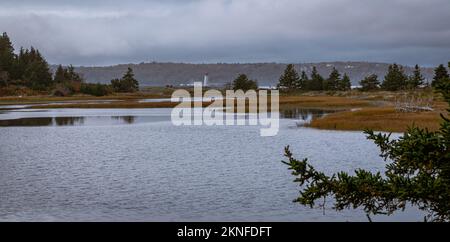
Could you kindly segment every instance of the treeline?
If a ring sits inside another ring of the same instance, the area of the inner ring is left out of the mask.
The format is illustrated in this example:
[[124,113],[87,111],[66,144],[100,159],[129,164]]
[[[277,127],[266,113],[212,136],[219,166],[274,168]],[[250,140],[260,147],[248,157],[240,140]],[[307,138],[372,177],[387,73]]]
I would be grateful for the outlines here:
[[[325,78],[320,75],[314,66],[310,76],[304,71],[299,75],[292,64],[289,64],[279,79],[278,88],[289,91],[295,90],[312,91],[346,91],[351,89],[351,82],[349,77],[345,72],[342,76],[335,67],[327,78]],[[360,90],[364,91],[383,90],[391,91],[412,90],[429,85],[423,81],[426,79],[422,75],[420,67],[416,65],[412,75],[407,75],[401,65],[393,64],[389,66],[388,71],[382,82],[379,80],[377,75],[373,74],[366,77],[359,82],[360,86]],[[436,87],[450,82],[448,72],[444,65],[441,64],[436,68],[432,83],[432,87]],[[450,69],[450,61],[448,65]]]
[[342,76],[335,67],[327,78],[322,77],[318,72],[316,67],[314,66],[310,76],[304,71],[299,75],[292,64],[288,64],[284,72],[281,76],[279,80],[278,88],[282,89],[293,90],[318,91],[326,90],[327,91],[345,91],[351,89],[351,82],[349,77],[345,72]]
[[49,93],[60,96],[65,96],[80,93],[98,96],[102,96],[115,92],[133,92],[138,91],[139,87],[138,81],[134,77],[133,71],[130,67],[121,79],[112,79],[110,85],[86,83],[81,75],[75,72],[72,65],[65,67],[59,65],[54,74],[50,71],[49,64],[38,50],[32,47],[25,49],[21,47],[19,53],[16,54],[12,43],[7,33],[3,33],[0,37],[0,90],[6,89],[6,93],[9,94],[8,90],[15,90],[19,88]]
[[29,49],[20,48],[19,54],[15,54],[12,44],[7,34],[3,33],[0,37],[0,86],[16,85],[25,86],[31,89],[38,90],[44,90],[53,84],[53,79],[47,62],[38,50],[32,47]]

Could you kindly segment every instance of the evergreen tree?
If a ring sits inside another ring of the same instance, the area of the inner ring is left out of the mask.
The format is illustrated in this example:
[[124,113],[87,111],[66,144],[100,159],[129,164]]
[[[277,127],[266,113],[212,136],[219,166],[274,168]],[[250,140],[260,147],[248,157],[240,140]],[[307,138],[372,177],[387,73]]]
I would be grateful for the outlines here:
[[382,88],[389,91],[393,91],[404,90],[406,87],[408,78],[404,72],[404,70],[402,66],[395,64],[389,66],[388,72],[385,77],[382,86]]
[[378,76],[374,74],[373,74],[366,77],[362,80],[360,82],[362,92],[363,91],[370,91],[378,89],[380,85],[380,83],[378,79]]
[[114,91],[119,92],[134,92],[139,90],[139,85],[138,81],[134,78],[134,74],[132,68],[128,67],[127,71],[121,79],[115,79],[111,80],[111,84],[113,88]]
[[81,77],[79,73],[75,72],[74,67],[71,65],[70,64],[67,70],[67,80],[75,82],[83,82],[83,78]]
[[42,56],[39,51],[31,47],[30,51],[28,52],[28,56],[25,55],[26,61],[25,60],[26,66],[25,72],[23,76],[25,84],[33,89],[39,90],[43,90],[47,89],[52,86],[53,82],[52,75],[50,72],[49,66],[45,59]]
[[299,78],[297,83],[296,88],[300,90],[307,90],[307,84],[309,80],[309,79],[305,71],[302,71],[301,74],[300,78]]
[[66,69],[63,68],[62,65],[59,65],[55,72],[54,78],[54,82],[57,83],[62,83],[66,81],[67,79],[68,74]]
[[333,67],[333,69],[328,78],[329,79],[327,79],[323,81],[323,89],[326,90],[337,90],[338,88],[338,84],[340,81],[341,76],[337,69]]
[[128,91],[134,92],[139,90],[139,82],[135,79],[134,74],[132,68],[128,67],[127,71],[123,77],[122,78],[122,83],[123,81],[126,87],[127,87]]
[[352,90],[351,89],[351,81],[349,76],[345,73],[344,72],[343,78],[339,80],[337,88],[337,90],[344,91]]
[[316,67],[314,66],[311,74],[311,78],[308,82],[308,86],[307,84],[309,90],[314,90],[318,91],[319,90],[323,90],[323,83],[324,79],[318,72]]
[[449,77],[448,71],[447,70],[444,65],[441,64],[435,69],[435,73],[433,78],[432,85],[433,87],[437,87],[447,80]]
[[8,33],[3,33],[0,37],[0,71],[4,71],[8,73],[8,74],[11,72],[15,59],[14,49],[12,44],[7,34]]
[[117,78],[111,80],[111,85],[114,91],[117,92],[122,92],[122,88],[121,79]]
[[28,60],[29,50],[25,49],[21,47],[19,53],[19,54],[15,59],[15,60],[11,73],[11,79],[12,79],[19,84],[18,82],[22,79],[25,72],[28,64]]
[[0,37],[0,86],[7,86],[11,78],[11,73],[12,69],[15,59],[14,49],[10,40],[7,34],[8,33],[3,33]]
[[236,91],[237,90],[242,90],[245,92],[249,90],[257,90],[258,86],[257,81],[250,80],[245,74],[241,74],[233,81],[232,85],[232,89]]
[[[32,89],[41,90],[47,90],[54,86],[53,76],[50,70],[48,63],[38,50],[32,47],[28,49],[21,48],[18,55],[14,54],[14,49],[10,40],[7,34],[3,33],[0,37],[0,83],[6,84],[10,83],[16,85],[26,86]],[[60,65],[55,74],[55,78],[57,82],[62,82],[67,79],[68,74]],[[78,80],[79,76],[72,73]]]
[[300,83],[300,79],[297,72],[292,64],[288,64],[284,72],[280,77],[278,86],[281,87],[285,88],[290,89],[290,90],[299,88]]
[[408,78],[408,84],[407,82],[408,89],[415,89],[419,87],[421,85],[423,85],[423,82],[425,78],[422,76],[421,71],[419,65],[415,65],[415,69],[414,70],[413,75]]
[[301,83],[302,89],[306,89],[306,86],[309,80],[309,78],[306,72],[304,71],[302,71],[300,79],[301,79]]

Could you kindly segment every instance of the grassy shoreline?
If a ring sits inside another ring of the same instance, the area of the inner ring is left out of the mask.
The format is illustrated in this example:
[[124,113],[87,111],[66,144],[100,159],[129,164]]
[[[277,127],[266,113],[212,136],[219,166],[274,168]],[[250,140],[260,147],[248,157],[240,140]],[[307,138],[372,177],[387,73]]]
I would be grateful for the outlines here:
[[426,112],[397,112],[394,107],[376,107],[372,108],[365,108],[354,111],[344,111],[330,114],[322,118],[316,119],[306,126],[319,129],[334,130],[360,131],[366,129],[371,129],[376,131],[395,132],[405,132],[408,127],[415,126],[423,128],[427,128],[431,131],[435,131],[439,129],[441,119],[440,114],[445,112],[434,111]]
[[[432,111],[416,112],[398,112],[394,106],[394,101],[406,93],[374,92],[376,93],[361,93],[351,92],[337,95],[329,95],[322,93],[307,93],[299,94],[281,95],[279,100],[280,110],[294,108],[312,108],[328,110],[337,110],[339,111],[318,119],[314,119],[308,126],[314,128],[332,130],[363,130],[367,128],[373,129],[379,131],[398,132],[402,132],[406,131],[408,126],[414,125],[434,130],[439,129],[440,113],[446,113],[447,104],[432,93],[419,92],[414,96],[432,96]],[[28,108],[38,109],[43,108],[135,108],[174,108],[178,103],[166,102],[138,102],[142,99],[163,98],[170,98],[167,92],[163,93],[149,93],[141,92],[139,93],[128,93],[97,97],[83,95],[67,97],[37,96],[17,97],[0,97],[0,105],[32,105]],[[203,106],[207,106],[211,103],[203,103]],[[46,104],[45,107],[38,104]],[[106,101],[104,102],[94,102],[96,101]],[[114,100],[110,102],[107,100]]]

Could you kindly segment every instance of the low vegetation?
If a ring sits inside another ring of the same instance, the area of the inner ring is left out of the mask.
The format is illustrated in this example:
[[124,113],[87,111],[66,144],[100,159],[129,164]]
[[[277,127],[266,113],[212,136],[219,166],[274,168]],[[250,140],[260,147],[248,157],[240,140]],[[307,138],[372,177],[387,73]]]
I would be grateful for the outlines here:
[[360,130],[370,129],[378,131],[397,132],[403,132],[407,130],[408,126],[412,126],[412,125],[423,128],[427,128],[434,131],[439,129],[440,112],[436,111],[424,112],[399,112],[393,107],[372,107],[351,111],[346,111],[333,113],[321,118],[313,120],[308,126],[321,129],[336,130]]

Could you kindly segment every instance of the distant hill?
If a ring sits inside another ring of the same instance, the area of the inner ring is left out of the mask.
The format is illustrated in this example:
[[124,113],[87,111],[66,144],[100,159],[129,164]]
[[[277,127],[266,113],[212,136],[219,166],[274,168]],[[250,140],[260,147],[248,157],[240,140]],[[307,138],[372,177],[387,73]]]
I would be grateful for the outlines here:
[[[128,67],[133,68],[137,78],[140,82],[140,86],[157,86],[187,84],[196,81],[202,81],[205,73],[209,73],[209,84],[214,85],[221,86],[233,80],[237,75],[242,73],[246,74],[253,79],[257,79],[261,86],[276,85],[280,76],[285,68],[287,64],[273,63],[230,64],[217,63],[219,64],[198,64],[176,63],[154,63],[128,64],[123,64],[111,66],[99,67],[76,67],[76,71],[80,72],[85,78],[89,82],[109,83],[111,79],[121,77]],[[305,70],[309,75],[314,65],[318,68],[319,73],[325,77],[329,75],[334,66],[342,73],[347,73],[351,78],[353,85],[357,85],[361,79],[370,74],[377,74],[382,80],[390,64],[384,63],[356,62],[324,62],[320,63],[310,63],[294,64],[298,72]],[[422,68],[422,73],[426,79],[431,80],[433,73],[433,68]],[[412,67],[405,67],[407,74],[411,73],[413,69]]]

